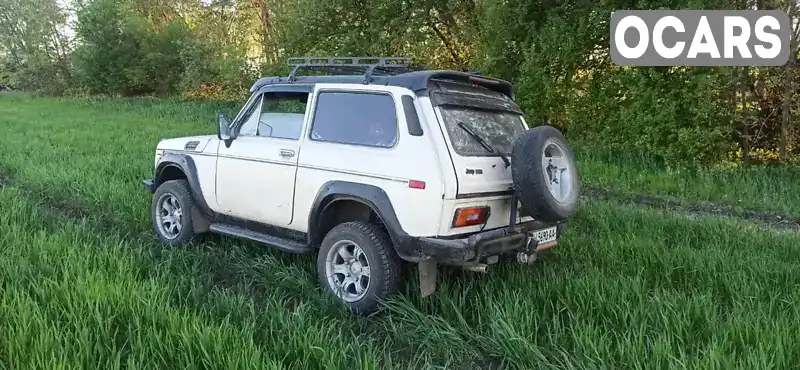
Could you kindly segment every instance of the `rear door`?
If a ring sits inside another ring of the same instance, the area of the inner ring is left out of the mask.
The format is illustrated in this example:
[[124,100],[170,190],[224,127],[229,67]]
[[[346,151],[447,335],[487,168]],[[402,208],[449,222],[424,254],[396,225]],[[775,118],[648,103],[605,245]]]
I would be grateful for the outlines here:
[[[500,155],[492,153],[479,143],[462,125],[502,154],[510,161],[511,148],[515,140],[528,129],[521,112],[514,102],[503,95],[475,85],[457,83],[437,82],[438,89],[431,91],[431,101],[452,161],[457,183],[455,195],[446,197],[440,222],[440,235],[456,235],[502,227],[509,224],[512,205],[510,203],[513,184],[511,170]],[[469,210],[477,207],[489,207],[487,218],[478,224],[466,226],[457,225],[459,210]],[[514,223],[529,220],[520,218],[519,213]]]
[[498,93],[473,85],[439,83],[440,90],[432,92],[432,101],[435,105],[435,111],[450,152],[457,178],[457,198],[466,198],[507,194],[512,185],[511,170],[499,155],[490,152],[462,127],[464,126],[500,152],[504,154],[509,161],[513,143],[527,128],[521,112],[511,100]]

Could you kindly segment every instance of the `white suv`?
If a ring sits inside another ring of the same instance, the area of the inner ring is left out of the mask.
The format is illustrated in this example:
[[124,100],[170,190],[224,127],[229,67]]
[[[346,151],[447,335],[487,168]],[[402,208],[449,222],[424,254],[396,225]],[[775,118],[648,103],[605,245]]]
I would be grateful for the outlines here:
[[[513,256],[523,264],[534,260],[538,250],[555,246],[565,220],[576,210],[581,186],[571,148],[559,131],[549,125],[529,129],[515,101],[510,83],[466,72],[412,69],[402,58],[373,58],[371,63],[363,63],[361,58],[332,59],[300,58],[290,76],[261,78],[250,88],[251,97],[232,121],[220,113],[217,135],[160,140],[155,153],[155,178],[144,183],[153,194],[152,224],[160,241],[172,245],[186,243],[201,233],[212,232],[257,241],[289,252],[316,253],[319,282],[347,305],[352,312],[363,314],[376,311],[379,302],[395,293],[404,261],[419,264],[420,285],[423,297],[434,293],[438,263],[484,272],[502,256]],[[330,74],[297,76],[297,71],[306,69]]]

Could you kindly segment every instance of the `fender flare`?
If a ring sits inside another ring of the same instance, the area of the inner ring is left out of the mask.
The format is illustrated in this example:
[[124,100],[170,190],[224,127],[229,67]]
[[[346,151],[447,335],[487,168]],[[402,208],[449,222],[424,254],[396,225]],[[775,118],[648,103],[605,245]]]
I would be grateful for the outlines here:
[[189,184],[196,205],[205,213],[209,216],[213,214],[205,199],[200,186],[197,174],[197,168],[193,159],[190,155],[174,153],[165,153],[156,167],[154,183],[156,188],[164,182],[162,177],[165,170],[170,167],[175,168],[183,172]]
[[350,200],[362,203],[368,207],[380,217],[385,226],[398,254],[402,257],[406,254],[401,246],[406,245],[410,235],[402,229],[389,197],[383,189],[373,185],[337,180],[325,182],[318,192],[312,205],[308,218],[308,241],[310,245],[318,244],[323,237],[318,237],[319,218],[327,207],[337,201],[344,200]]

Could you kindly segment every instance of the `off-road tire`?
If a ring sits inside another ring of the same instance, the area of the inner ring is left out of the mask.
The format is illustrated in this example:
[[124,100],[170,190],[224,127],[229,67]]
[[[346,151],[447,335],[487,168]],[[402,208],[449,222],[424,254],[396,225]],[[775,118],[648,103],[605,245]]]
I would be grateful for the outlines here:
[[[380,307],[380,302],[388,300],[396,293],[401,275],[402,262],[394,250],[389,236],[383,229],[376,225],[360,221],[339,224],[327,233],[321,244],[317,259],[317,270],[319,283],[326,292],[338,298],[340,302],[344,303],[352,313],[360,315],[368,315],[377,311]],[[341,240],[349,240],[355,242],[363,251],[367,258],[370,268],[370,281],[364,296],[357,301],[347,302],[339,297],[330,285],[326,272],[326,259],[329,252],[336,242]]]
[[[577,208],[580,196],[580,181],[577,166],[572,149],[560,131],[552,126],[543,125],[528,130],[516,140],[513,146],[511,156],[511,167],[514,190],[522,206],[522,213],[544,222],[559,222],[567,219]],[[552,140],[561,148],[568,163],[572,181],[572,191],[568,198],[561,203],[552,195],[547,187],[547,179],[542,167],[545,145]]]
[[[193,229],[192,213],[191,211],[194,207],[194,200],[187,180],[181,179],[167,181],[160,185],[154,193],[151,205],[151,222],[156,235],[160,242],[172,246],[185,244],[190,242],[195,239],[196,235]],[[157,221],[156,213],[159,199],[167,193],[176,197],[183,212],[181,219],[181,230],[177,237],[171,239],[167,236],[163,235]]]

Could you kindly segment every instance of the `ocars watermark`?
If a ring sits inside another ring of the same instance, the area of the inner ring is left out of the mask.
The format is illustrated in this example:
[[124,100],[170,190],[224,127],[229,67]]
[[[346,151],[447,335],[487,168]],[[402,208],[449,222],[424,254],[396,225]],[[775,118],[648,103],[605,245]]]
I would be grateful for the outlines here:
[[788,15],[781,11],[670,11],[617,11],[611,15],[611,57],[613,62],[622,66],[777,66],[786,64],[789,55],[790,23]]

